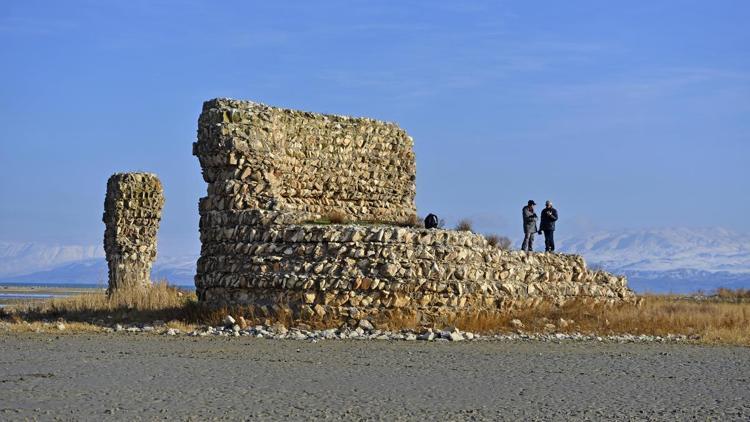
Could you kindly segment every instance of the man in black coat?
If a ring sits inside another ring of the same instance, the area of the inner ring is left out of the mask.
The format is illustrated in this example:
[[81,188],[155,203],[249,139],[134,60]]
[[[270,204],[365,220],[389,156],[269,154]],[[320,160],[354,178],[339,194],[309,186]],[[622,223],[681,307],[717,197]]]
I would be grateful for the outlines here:
[[545,239],[545,252],[554,252],[555,248],[554,241],[554,237],[555,223],[558,219],[558,211],[553,207],[552,202],[548,200],[545,205],[545,209],[541,213],[541,219],[539,231],[539,234],[544,233]]

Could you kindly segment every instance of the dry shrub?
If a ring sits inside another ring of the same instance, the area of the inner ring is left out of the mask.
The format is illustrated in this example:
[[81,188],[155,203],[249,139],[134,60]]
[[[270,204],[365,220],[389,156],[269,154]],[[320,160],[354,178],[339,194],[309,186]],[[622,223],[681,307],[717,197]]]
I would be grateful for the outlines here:
[[461,219],[456,226],[456,230],[461,231],[467,231],[472,232],[473,230],[473,225],[470,219]]
[[[689,301],[679,300],[666,296],[646,296],[641,308],[630,306],[619,306],[611,315],[605,314],[601,316],[609,319],[609,328],[621,332],[661,335],[670,334],[695,334],[707,341],[740,344],[750,344],[750,304],[744,303],[702,303],[698,301]],[[594,320],[590,326],[594,326]]]
[[320,215],[318,219],[308,220],[303,223],[307,224],[325,225],[334,224],[345,224],[349,222],[347,217],[345,213],[338,211],[334,210],[325,214]]
[[182,332],[190,332],[197,329],[198,327],[197,323],[192,322],[188,322],[176,320],[170,320],[172,321],[167,321],[165,325],[169,328],[177,329]]
[[343,212],[337,211],[332,211],[325,216],[325,219],[329,221],[332,224],[343,224],[347,223],[347,216]]
[[415,214],[413,214],[406,218],[402,226],[407,227],[420,228],[424,227],[424,223],[422,218]]
[[49,300],[41,302],[32,302],[26,305],[17,305],[15,314],[26,320],[39,320],[62,319],[69,321],[85,321],[90,322],[99,320],[109,322],[127,321],[132,322],[149,322],[155,320],[163,320],[184,319],[184,315],[195,305],[197,299],[194,293],[182,290],[163,282],[158,282],[146,289],[131,289],[119,290],[110,295],[102,291]]
[[485,236],[489,245],[498,248],[502,250],[509,250],[511,245],[511,240],[507,237],[495,234],[490,234]]
[[[555,324],[557,332],[578,332],[599,335],[628,334],[641,335],[655,335],[680,334],[697,336],[703,342],[750,345],[750,303],[740,303],[688,301],[668,296],[643,296],[640,305],[630,304],[607,305],[591,303],[583,300],[572,301],[562,306],[545,303],[536,307],[499,312],[463,313],[437,321],[435,325],[454,326],[467,331],[482,332],[515,331],[517,329],[510,324],[511,319],[519,319],[525,325],[523,329],[528,332],[544,332],[546,324]],[[562,319],[569,323],[564,327],[558,322]]]
[[374,318],[373,322],[377,328],[381,329],[394,331],[407,329],[412,330],[418,329],[421,325],[421,315],[415,311],[403,309],[389,309]]
[[[372,320],[377,328],[390,330],[413,329],[428,326],[439,328],[453,326],[462,330],[480,333],[508,332],[518,330],[510,322],[514,319],[522,320],[525,332],[544,332],[547,324],[555,324],[557,332],[577,332],[596,335],[627,334],[663,335],[672,334],[692,335],[706,343],[716,343],[750,345],[750,301],[712,300],[704,298],[689,298],[661,295],[646,295],[640,297],[638,305],[628,303],[608,306],[583,300],[572,301],[562,306],[545,303],[535,307],[499,311],[465,312],[444,316],[430,316],[407,310],[385,309]],[[222,325],[226,315],[245,318],[249,325],[281,323],[286,326],[300,326],[313,329],[334,328],[357,321],[344,317],[328,315],[302,318],[284,303],[278,313],[261,306],[248,306],[225,308],[211,307],[198,303],[194,293],[181,290],[163,283],[158,283],[148,290],[120,291],[109,297],[102,291],[15,307],[0,314],[12,331],[55,331],[55,326],[48,321],[65,320],[66,331],[95,331],[115,323],[151,323],[156,320],[167,321],[167,326],[185,331],[195,329],[197,324]],[[745,295],[747,291],[733,291],[732,297]],[[722,295],[730,295],[727,289]]]
[[718,288],[715,293],[715,296],[721,299],[726,300],[737,300],[750,299],[750,289],[744,289],[740,288],[738,289]]

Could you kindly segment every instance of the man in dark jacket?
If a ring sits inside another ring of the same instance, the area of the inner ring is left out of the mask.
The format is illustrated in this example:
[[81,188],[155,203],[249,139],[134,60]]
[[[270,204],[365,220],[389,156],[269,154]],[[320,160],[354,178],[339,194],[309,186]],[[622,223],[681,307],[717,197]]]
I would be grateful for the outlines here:
[[522,250],[529,252],[533,251],[533,245],[534,235],[537,231],[537,215],[534,211],[535,202],[533,200],[529,200],[527,206],[523,207],[522,212],[524,231],[524,239],[522,245]]
[[545,209],[541,213],[541,220],[539,234],[544,231],[545,241],[545,252],[554,252],[555,248],[554,241],[554,237],[555,223],[558,219],[558,211],[553,207],[552,202],[548,200],[545,205]]

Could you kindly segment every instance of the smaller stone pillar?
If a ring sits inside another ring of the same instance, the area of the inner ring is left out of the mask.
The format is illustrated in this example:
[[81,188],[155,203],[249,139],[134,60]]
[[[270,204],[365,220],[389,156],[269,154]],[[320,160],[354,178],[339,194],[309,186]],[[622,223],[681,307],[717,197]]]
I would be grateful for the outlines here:
[[164,201],[162,184],[156,175],[149,173],[118,173],[111,176],[107,183],[103,220],[105,224],[104,245],[109,270],[108,293],[121,289],[146,287],[151,285],[150,272],[156,257],[157,233]]

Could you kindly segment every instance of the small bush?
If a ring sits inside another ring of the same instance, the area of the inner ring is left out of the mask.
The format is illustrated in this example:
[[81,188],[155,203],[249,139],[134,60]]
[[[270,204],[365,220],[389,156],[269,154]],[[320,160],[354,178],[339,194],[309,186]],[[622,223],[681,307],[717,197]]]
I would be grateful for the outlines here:
[[325,219],[329,221],[332,224],[343,224],[347,223],[347,219],[346,215],[342,212],[338,211],[333,211],[331,212],[325,216]]
[[472,232],[473,230],[472,224],[471,220],[467,219],[461,219],[456,226],[456,230],[461,231],[467,231]]
[[485,236],[490,246],[497,247],[502,250],[509,250],[511,245],[511,241],[508,237],[502,236],[495,234],[490,234]]
[[420,228],[424,227],[423,218],[422,218],[415,214],[412,215],[406,218],[403,224],[404,227],[409,227]]
[[726,288],[721,287],[716,290],[715,294],[718,298],[725,299],[729,299],[733,300],[742,299],[750,299],[750,289],[745,289],[741,288],[734,290]]

